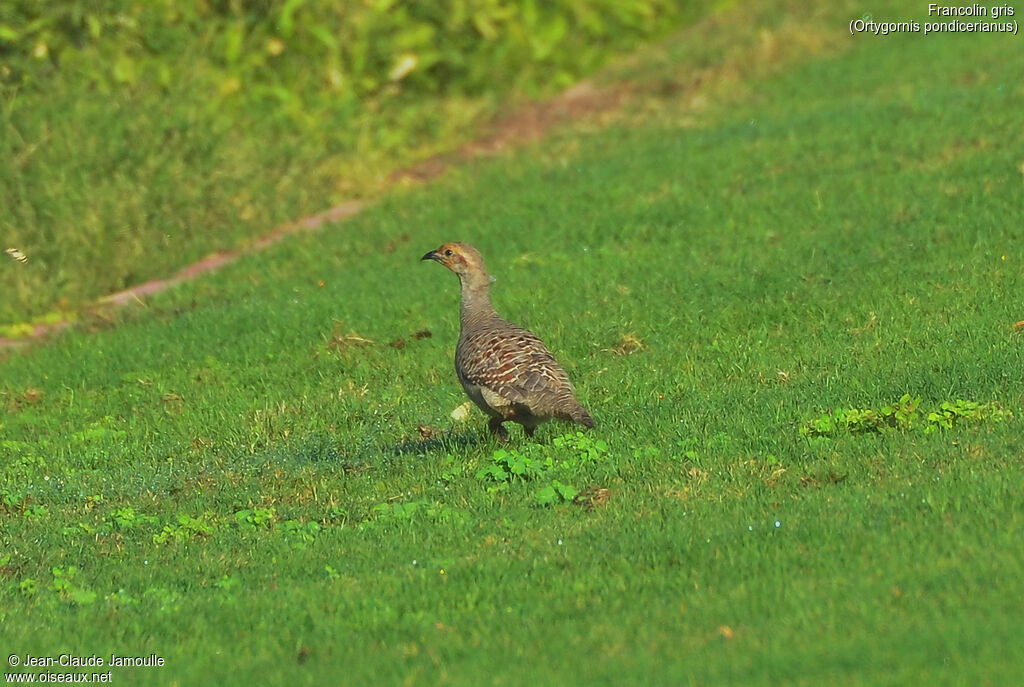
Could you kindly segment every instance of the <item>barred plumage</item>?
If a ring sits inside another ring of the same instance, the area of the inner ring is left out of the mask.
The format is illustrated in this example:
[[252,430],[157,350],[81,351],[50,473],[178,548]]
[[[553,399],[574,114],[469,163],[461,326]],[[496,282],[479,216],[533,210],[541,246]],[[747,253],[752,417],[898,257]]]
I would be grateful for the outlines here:
[[447,243],[422,258],[440,262],[459,276],[462,288],[460,319],[460,335],[456,348],[455,366],[458,377],[469,398],[491,417],[489,428],[501,439],[508,437],[502,423],[512,421],[521,425],[530,437],[538,425],[553,418],[574,422],[589,428],[595,426],[591,416],[575,397],[575,390],[567,375],[540,339],[528,330],[505,321],[494,310],[489,297],[489,279],[480,253],[471,245],[460,243]]

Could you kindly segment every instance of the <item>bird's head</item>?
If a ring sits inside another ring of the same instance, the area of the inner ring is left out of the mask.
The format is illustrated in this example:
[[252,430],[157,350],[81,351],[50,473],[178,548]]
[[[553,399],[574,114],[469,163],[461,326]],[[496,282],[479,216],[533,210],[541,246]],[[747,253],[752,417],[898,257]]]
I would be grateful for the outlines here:
[[421,260],[432,260],[440,263],[456,274],[461,278],[471,275],[477,275],[486,276],[486,271],[482,257],[479,251],[469,244],[458,242],[444,243],[438,248],[425,254]]

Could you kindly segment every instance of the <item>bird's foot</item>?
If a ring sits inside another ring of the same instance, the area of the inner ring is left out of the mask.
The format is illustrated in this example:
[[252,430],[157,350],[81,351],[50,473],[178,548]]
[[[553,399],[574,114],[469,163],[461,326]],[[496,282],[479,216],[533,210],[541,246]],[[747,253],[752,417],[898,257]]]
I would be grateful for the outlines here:
[[503,420],[499,418],[493,418],[489,421],[488,426],[490,431],[497,441],[502,444],[507,443],[509,436],[507,429],[503,425]]

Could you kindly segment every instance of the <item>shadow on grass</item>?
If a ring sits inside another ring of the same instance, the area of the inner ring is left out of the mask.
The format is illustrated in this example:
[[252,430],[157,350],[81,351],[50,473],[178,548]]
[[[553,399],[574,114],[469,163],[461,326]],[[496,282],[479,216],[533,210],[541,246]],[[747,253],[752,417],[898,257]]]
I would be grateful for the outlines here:
[[442,433],[426,438],[414,438],[401,441],[393,446],[392,453],[397,456],[424,456],[435,453],[450,453],[472,446],[476,446],[486,441],[478,432],[461,432],[457,434]]
[[339,468],[347,473],[357,473],[389,463],[395,458],[408,457],[422,457],[460,452],[467,448],[487,443],[489,437],[473,431],[464,431],[456,433],[437,433],[429,437],[411,437],[399,438],[395,443],[381,441],[375,436],[349,437],[347,441],[339,441],[339,437],[328,434],[314,433],[296,441],[284,443],[270,449],[261,455],[260,463],[267,461],[277,464],[330,466]]

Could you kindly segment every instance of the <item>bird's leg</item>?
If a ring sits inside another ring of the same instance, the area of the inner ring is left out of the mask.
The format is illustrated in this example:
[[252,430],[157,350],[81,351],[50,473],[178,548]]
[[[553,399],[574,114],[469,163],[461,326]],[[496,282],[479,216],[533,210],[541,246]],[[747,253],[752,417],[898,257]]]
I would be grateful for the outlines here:
[[500,443],[506,443],[508,439],[508,432],[503,425],[504,420],[501,418],[490,418],[488,425],[489,429],[498,441]]
[[523,425],[524,430],[527,437],[533,439],[536,427],[528,425]]

